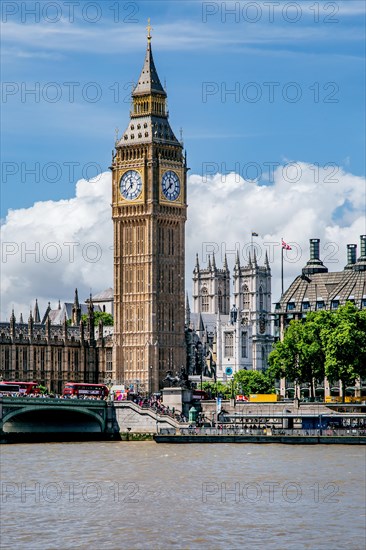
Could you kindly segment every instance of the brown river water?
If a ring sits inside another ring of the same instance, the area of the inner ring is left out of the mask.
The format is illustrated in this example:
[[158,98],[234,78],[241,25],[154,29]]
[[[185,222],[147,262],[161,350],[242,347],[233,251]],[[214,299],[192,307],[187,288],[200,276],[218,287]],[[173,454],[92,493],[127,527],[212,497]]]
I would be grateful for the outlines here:
[[89,549],[275,549],[362,549],[366,548],[365,529],[365,495],[366,449],[361,446],[332,445],[302,446],[271,444],[208,444],[172,445],[149,442],[85,442],[81,443],[13,444],[0,446],[1,468],[1,502],[0,549]]

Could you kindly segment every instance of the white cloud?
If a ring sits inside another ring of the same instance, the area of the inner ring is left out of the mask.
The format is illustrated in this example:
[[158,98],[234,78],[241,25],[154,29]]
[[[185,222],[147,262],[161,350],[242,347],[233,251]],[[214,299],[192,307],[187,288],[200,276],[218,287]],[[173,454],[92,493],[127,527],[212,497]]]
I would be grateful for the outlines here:
[[[273,302],[280,297],[280,241],[282,237],[294,246],[285,263],[285,287],[298,275],[308,259],[308,243],[310,238],[321,238],[321,256],[331,271],[342,270],[346,262],[346,243],[359,243],[359,235],[366,233],[365,220],[366,181],[341,169],[331,176],[330,170],[320,169],[318,174],[310,164],[299,162],[290,167],[278,167],[274,174],[274,184],[266,185],[253,181],[247,182],[237,174],[207,176],[191,175],[189,179],[188,218],[186,233],[186,284],[189,294],[196,252],[198,251],[201,265],[205,266],[206,252],[216,251],[217,266],[221,267],[225,250],[232,270],[235,255],[234,251],[237,245],[244,264],[250,245],[252,230],[260,234],[254,238],[262,264],[265,251],[269,252],[272,271]],[[104,173],[90,181],[83,180],[77,181],[75,197],[68,200],[37,202],[29,209],[10,210],[2,228],[2,291],[1,320],[9,317],[13,305],[18,318],[21,311],[26,318],[30,307],[37,296],[43,312],[49,300],[54,308],[58,299],[72,301],[74,288],[78,286],[80,298],[85,299],[91,290],[97,292],[113,285],[113,262],[112,245],[113,233],[110,204],[111,190],[111,173]],[[342,206],[347,201],[347,212],[342,216]],[[58,261],[51,260],[59,255]]]
[[111,285],[113,276],[112,229],[110,206],[111,186],[111,173],[104,173],[89,181],[83,180],[77,181],[75,197],[68,200],[37,202],[30,208],[10,211],[2,228],[2,290],[1,319],[8,318],[13,305],[18,315],[23,311],[23,317],[28,315],[29,308],[37,296],[43,311],[49,300],[54,308],[58,299],[70,301],[73,297],[73,289],[78,286],[80,298],[85,299],[89,294],[91,288],[94,293]]

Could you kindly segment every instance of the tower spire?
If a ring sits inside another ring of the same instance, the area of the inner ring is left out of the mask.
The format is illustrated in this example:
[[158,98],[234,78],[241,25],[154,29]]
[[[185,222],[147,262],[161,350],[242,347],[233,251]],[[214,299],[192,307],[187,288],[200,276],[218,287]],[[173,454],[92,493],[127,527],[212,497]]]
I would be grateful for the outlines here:
[[235,270],[238,271],[240,270],[240,264],[239,251],[237,250],[235,266]]
[[151,94],[153,93],[161,95],[165,98],[167,95],[160,81],[154,62],[151,45],[151,32],[152,28],[149,21],[147,28],[148,32],[147,39],[147,47],[144,64],[138,80],[138,83],[132,94],[133,98],[137,96]]
[[34,321],[35,323],[39,323],[41,322],[39,309],[38,305],[38,301],[36,298],[34,309],[34,315],[33,313]]
[[74,301],[72,311],[72,324],[75,326],[79,326],[81,318],[81,309],[78,296],[78,292],[77,288],[75,288]]
[[266,250],[265,257],[265,268],[266,266],[267,270],[270,270],[270,266],[268,256],[268,254]]
[[216,269],[216,265],[215,254],[213,251],[212,258],[212,270],[215,271]]
[[199,257],[197,252],[196,254],[196,258],[195,271],[199,272],[200,268],[199,263]]
[[227,260],[227,256],[225,252],[224,261],[224,265],[223,267],[225,271],[229,271],[228,266]]

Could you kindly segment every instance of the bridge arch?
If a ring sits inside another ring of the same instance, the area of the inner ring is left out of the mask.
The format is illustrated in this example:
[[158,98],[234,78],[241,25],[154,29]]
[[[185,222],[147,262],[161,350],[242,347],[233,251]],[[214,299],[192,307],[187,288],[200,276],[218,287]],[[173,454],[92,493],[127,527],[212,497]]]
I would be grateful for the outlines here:
[[103,433],[105,430],[105,418],[96,411],[87,409],[86,407],[68,406],[39,406],[27,404],[27,406],[14,407],[14,410],[7,410],[2,419],[4,433],[14,432],[23,433],[49,433],[53,432],[74,433],[78,432],[89,433]]

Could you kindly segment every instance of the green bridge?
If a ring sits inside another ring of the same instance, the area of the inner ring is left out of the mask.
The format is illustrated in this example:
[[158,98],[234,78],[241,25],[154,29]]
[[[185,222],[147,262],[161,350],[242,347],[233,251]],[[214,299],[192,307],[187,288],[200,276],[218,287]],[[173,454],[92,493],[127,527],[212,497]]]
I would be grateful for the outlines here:
[[100,400],[87,400],[19,397],[21,398],[3,397],[0,401],[0,440],[4,442],[9,441],[24,440],[45,439],[49,440],[51,435],[55,439],[79,439],[85,437],[85,439],[111,439],[119,433],[118,425],[116,421],[114,407],[110,403]]

